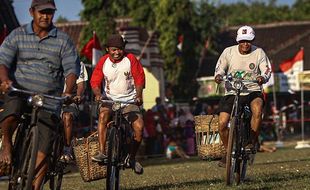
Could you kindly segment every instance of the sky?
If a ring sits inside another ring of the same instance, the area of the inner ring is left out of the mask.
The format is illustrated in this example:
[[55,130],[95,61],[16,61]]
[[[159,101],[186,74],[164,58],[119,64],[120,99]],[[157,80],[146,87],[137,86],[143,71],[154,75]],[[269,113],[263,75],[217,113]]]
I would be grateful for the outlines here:
[[[81,0],[55,0],[57,10],[55,14],[54,20],[55,20],[60,16],[64,17],[70,21],[76,21],[80,20],[79,12],[84,8],[83,7]],[[29,22],[31,21],[31,17],[29,14],[29,8],[31,4],[31,0],[14,0],[13,2],[13,6],[18,19],[20,24],[24,24]],[[283,5],[283,4],[292,5],[294,1],[295,0],[277,0],[278,4]],[[223,3],[233,3],[243,1],[241,0],[219,0]],[[242,2],[247,2],[250,0],[245,0]],[[216,0],[213,1],[216,2]]]

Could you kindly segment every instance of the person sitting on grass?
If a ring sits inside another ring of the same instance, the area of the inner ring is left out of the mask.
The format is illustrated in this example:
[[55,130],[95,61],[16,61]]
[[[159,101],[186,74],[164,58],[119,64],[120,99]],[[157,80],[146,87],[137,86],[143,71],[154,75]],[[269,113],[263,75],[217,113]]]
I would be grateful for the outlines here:
[[178,157],[187,159],[190,158],[185,152],[181,146],[179,144],[177,139],[173,136],[171,136],[169,143],[166,149],[166,157],[169,159],[177,158]]

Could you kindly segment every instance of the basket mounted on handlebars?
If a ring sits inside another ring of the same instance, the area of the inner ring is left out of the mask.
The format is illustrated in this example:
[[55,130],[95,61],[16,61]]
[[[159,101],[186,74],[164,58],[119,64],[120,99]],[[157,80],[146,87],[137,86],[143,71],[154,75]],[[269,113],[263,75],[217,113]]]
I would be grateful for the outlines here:
[[221,158],[226,155],[226,151],[220,138],[218,126],[218,115],[200,115],[194,117],[195,123],[196,142],[197,146],[198,155],[201,159],[206,160],[216,160]]
[[85,138],[75,139],[73,142],[73,147],[77,165],[79,169],[81,177],[82,177],[83,181],[88,182],[89,182],[105,178],[106,176],[106,166],[102,165],[97,162],[93,162],[90,157],[94,155],[98,152],[99,148],[98,134],[99,133],[95,132],[89,136]]

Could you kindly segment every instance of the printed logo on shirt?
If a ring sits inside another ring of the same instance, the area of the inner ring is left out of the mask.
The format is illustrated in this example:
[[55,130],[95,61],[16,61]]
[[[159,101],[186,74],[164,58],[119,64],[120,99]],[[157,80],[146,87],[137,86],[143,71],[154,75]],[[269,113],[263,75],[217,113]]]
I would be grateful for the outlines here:
[[253,80],[253,73],[244,71],[235,71],[231,73],[233,77],[233,78],[240,79],[249,80]]
[[249,67],[252,71],[255,67],[255,64],[254,63],[250,63],[249,66]]
[[132,78],[130,72],[124,72],[125,77],[126,75],[126,80],[130,80]]

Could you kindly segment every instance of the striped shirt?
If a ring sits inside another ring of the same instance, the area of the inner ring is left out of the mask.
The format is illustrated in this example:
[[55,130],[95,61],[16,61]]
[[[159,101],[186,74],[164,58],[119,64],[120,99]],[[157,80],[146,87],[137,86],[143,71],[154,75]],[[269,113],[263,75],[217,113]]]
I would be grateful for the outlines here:
[[32,28],[32,23],[29,23],[18,28],[12,31],[9,36],[5,39],[0,48],[0,64],[4,65],[9,69],[10,79],[13,80],[14,84],[22,88],[41,93],[53,95],[61,95],[64,86],[63,79],[71,73],[77,76],[79,75],[80,65],[80,61],[74,44],[67,34],[59,30],[53,25],[47,36],[41,39],[35,34]]

